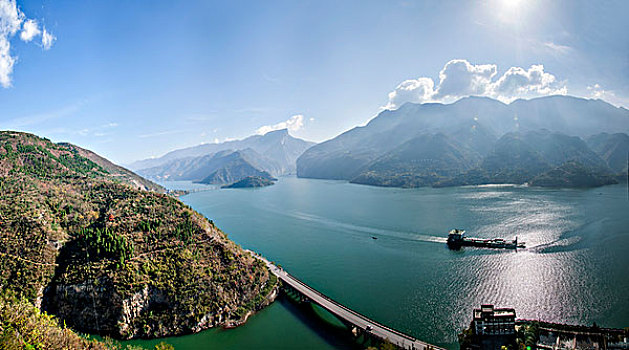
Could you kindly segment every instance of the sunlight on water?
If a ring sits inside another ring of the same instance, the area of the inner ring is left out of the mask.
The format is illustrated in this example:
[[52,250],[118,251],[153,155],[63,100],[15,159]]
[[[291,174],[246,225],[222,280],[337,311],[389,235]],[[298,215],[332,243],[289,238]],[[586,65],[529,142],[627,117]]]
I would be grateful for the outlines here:
[[[457,332],[469,323],[472,309],[482,303],[515,307],[519,317],[585,324],[597,323],[616,327],[629,325],[629,301],[626,297],[629,236],[627,214],[629,210],[625,186],[610,186],[593,190],[547,190],[517,186],[490,186],[436,189],[426,188],[411,190],[379,188],[354,185],[343,182],[289,178],[281,178],[275,186],[252,190],[223,190],[213,189],[184,196],[182,200],[212,219],[238,243],[282,264],[293,274],[335,299],[379,321],[430,342],[455,347]],[[467,248],[457,251],[448,250],[445,243],[448,230],[455,227],[465,229],[470,237],[517,239],[526,242],[527,247],[516,251]]]

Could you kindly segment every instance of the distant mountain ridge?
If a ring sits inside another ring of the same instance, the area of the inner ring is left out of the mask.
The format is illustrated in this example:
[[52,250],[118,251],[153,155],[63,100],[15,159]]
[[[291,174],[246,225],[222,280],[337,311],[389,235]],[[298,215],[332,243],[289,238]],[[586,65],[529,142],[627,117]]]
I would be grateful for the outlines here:
[[307,149],[315,144],[315,143],[293,137],[289,134],[287,129],[283,129],[269,132],[263,135],[254,135],[241,140],[229,141],[221,143],[208,144],[204,144],[196,146],[172,151],[160,157],[137,161],[129,165],[129,168],[133,170],[140,170],[152,168],[163,165],[174,160],[179,160],[204,156],[222,151],[231,150],[235,151],[239,150],[250,149],[276,162],[279,167],[278,172],[283,173],[294,173],[296,169],[295,162],[298,157]]
[[232,183],[249,176],[256,176],[270,179],[276,176],[296,173],[296,159],[308,148],[315,144],[313,143],[289,136],[288,131],[284,129],[270,132],[264,135],[255,135],[242,140],[225,142],[220,144],[209,144],[173,151],[157,159],[150,159],[134,163],[133,167],[138,167],[137,172],[149,178],[166,180],[185,180],[208,183],[219,184]]
[[[495,180],[525,182],[542,173],[555,168],[569,161],[574,161],[590,169],[612,174],[622,170],[623,158],[625,162],[629,144],[623,137],[629,130],[629,110],[617,108],[601,100],[590,100],[566,96],[550,96],[528,100],[518,100],[508,105],[492,99],[480,97],[469,97],[448,105],[432,103],[418,105],[407,103],[395,111],[387,110],[382,112],[365,126],[352,129],[330,140],[311,147],[297,161],[297,173],[299,177],[349,180],[356,183],[385,186],[412,187],[445,184],[465,184]],[[613,137],[592,138],[586,143],[583,139],[594,134],[612,132],[619,134]],[[598,149],[596,153],[587,143]]]
[[252,164],[248,156],[243,153],[243,151],[236,151],[220,157],[219,162],[224,163],[223,165],[219,167],[201,180],[198,182],[209,184],[224,184],[237,182],[248,177],[257,177],[272,180],[273,178],[267,171],[261,170]]
[[[138,171],[145,176],[157,179],[170,180],[183,180],[199,182],[205,179],[211,174],[223,169],[245,164],[259,172],[265,172],[269,176],[281,172],[281,167],[273,161],[248,148],[243,150],[226,150],[204,156],[196,157],[192,157],[171,161],[163,165]],[[269,169],[268,171],[260,169]]]

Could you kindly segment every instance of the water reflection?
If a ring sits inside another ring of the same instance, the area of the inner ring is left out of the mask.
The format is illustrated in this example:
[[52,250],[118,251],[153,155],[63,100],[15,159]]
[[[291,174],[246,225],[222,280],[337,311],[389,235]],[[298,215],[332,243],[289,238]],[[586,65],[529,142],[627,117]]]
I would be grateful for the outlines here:
[[[352,185],[343,182],[282,178],[279,183],[262,191],[230,191],[218,190],[195,193],[182,197],[184,201],[211,218],[239,244],[255,250],[280,263],[301,279],[337,300],[381,322],[431,342],[455,346],[456,333],[469,322],[472,309],[482,303],[515,307],[519,317],[588,324],[592,322],[610,326],[623,326],[629,323],[629,301],[626,296],[629,236],[626,214],[629,210],[625,186],[610,186],[594,190],[547,190],[514,186],[402,190]],[[454,227],[465,228],[470,236],[511,239],[515,236],[527,243],[527,248],[514,251],[466,248],[461,251],[449,251],[444,244],[447,231]]]

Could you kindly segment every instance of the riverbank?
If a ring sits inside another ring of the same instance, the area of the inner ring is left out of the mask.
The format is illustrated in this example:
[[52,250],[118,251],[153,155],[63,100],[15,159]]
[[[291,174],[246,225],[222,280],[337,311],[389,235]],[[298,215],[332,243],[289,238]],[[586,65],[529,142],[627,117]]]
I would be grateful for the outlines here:
[[522,336],[522,340],[534,345],[539,349],[554,349],[558,348],[567,349],[629,349],[629,327],[624,329],[599,327],[595,324],[591,326],[546,322],[538,320],[518,320],[515,327]]

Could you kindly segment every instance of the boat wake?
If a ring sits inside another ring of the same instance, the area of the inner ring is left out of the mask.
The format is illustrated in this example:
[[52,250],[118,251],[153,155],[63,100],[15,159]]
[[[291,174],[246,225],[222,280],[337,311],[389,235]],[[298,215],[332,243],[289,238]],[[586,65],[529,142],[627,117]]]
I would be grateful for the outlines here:
[[290,213],[282,213],[284,214],[300,220],[311,222],[315,222],[320,225],[323,225],[338,230],[340,230],[352,233],[357,233],[367,238],[386,238],[421,242],[446,243],[447,239],[444,237],[407,231],[393,230],[353,224],[339,221],[301,212],[292,212]]

